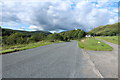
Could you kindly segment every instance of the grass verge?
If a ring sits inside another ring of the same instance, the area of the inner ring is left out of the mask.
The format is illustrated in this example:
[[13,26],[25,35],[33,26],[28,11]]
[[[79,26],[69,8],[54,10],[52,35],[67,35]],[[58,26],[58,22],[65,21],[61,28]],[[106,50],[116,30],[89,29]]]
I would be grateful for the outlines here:
[[3,54],[14,52],[23,50],[30,49],[42,46],[49,45],[50,44],[63,42],[64,41],[60,41],[50,42],[46,41],[43,41],[35,43],[24,44],[12,46],[8,46],[4,47],[3,48],[1,52]]
[[86,38],[82,39],[79,41],[78,42],[79,47],[84,49],[89,50],[102,51],[112,51],[114,49],[112,47],[107,44],[105,44],[105,43],[95,39],[96,38]]
[[119,42],[120,36],[109,36],[107,37],[96,37],[96,38],[105,40],[112,43],[120,45],[120,40]]

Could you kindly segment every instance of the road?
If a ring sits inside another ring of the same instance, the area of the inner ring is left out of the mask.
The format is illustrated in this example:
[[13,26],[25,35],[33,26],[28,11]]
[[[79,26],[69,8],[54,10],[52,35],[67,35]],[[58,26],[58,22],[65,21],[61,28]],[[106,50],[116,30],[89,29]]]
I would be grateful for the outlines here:
[[53,44],[44,46],[36,48],[26,50],[12,53],[8,54],[2,55],[2,70],[3,72],[2,77],[5,78],[103,78],[104,76],[103,74],[102,76],[100,72],[90,58],[84,54],[83,50],[78,47],[78,45],[77,41],[70,41],[72,42],[68,42]]
[[105,43],[111,46],[113,49],[112,51],[94,51],[84,50],[84,53],[87,55],[89,55],[90,60],[95,64],[96,68],[100,71],[101,75],[105,78],[118,78],[118,51],[119,49],[117,44],[115,44],[108,42],[104,40],[98,39],[99,40],[100,40]]

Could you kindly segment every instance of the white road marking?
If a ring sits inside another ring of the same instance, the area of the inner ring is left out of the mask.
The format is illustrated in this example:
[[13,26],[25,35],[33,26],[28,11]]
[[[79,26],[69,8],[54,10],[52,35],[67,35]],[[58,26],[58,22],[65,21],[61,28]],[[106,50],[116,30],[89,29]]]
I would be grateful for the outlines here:
[[86,53],[88,52],[83,51],[83,55],[87,58],[89,63],[90,63],[93,68],[92,68],[95,74],[101,78],[104,78],[98,69],[96,68],[94,63],[93,62],[92,60],[91,62],[90,56]]

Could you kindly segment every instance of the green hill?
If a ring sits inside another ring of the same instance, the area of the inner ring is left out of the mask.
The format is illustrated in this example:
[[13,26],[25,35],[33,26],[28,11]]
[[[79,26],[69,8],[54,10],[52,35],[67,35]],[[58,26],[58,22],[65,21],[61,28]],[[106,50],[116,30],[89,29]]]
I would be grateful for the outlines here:
[[64,37],[66,37],[70,39],[79,39],[85,36],[86,33],[82,30],[81,29],[77,29],[77,30],[66,31],[64,32],[58,33]]
[[41,41],[46,39],[46,37],[50,34],[52,34],[50,32],[42,31],[27,31],[15,30],[3,28],[1,28],[2,32],[2,34],[0,34],[2,37],[2,45],[14,45],[23,44],[27,44]]
[[47,35],[52,33],[45,31],[27,31],[15,30],[3,28],[1,29],[2,31],[2,36],[8,36],[14,33],[18,33],[16,32],[27,34],[25,35],[30,35],[30,36],[37,33],[42,33]]
[[118,23],[112,24],[110,25],[100,26],[96,28],[95,28],[92,30],[87,33],[89,34],[99,36],[115,36],[119,34],[120,33],[119,29],[120,27],[119,23],[120,24],[120,22]]

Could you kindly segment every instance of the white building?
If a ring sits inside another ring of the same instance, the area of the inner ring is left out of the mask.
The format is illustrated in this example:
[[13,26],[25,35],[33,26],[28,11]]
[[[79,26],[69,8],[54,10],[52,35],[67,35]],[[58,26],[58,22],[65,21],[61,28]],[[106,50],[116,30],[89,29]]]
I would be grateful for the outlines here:
[[93,37],[91,35],[87,35],[84,37]]

